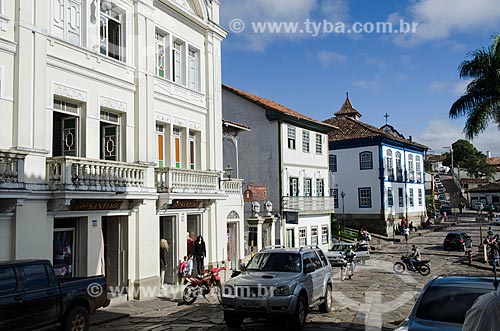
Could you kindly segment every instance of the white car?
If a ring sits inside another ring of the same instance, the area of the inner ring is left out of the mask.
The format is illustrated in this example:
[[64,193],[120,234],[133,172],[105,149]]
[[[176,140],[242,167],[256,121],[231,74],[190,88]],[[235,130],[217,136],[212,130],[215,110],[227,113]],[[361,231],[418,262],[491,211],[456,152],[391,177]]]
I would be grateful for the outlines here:
[[[329,261],[332,266],[341,266],[344,259],[343,254],[350,245],[354,245],[354,243],[339,242],[337,243],[333,243],[329,250],[325,252],[325,254]],[[356,245],[355,251],[356,255],[356,261],[363,263],[370,258],[370,252],[369,245]]]
[[479,202],[477,201],[473,203],[472,208],[472,209],[477,210],[483,210],[484,208],[484,206],[482,202]]

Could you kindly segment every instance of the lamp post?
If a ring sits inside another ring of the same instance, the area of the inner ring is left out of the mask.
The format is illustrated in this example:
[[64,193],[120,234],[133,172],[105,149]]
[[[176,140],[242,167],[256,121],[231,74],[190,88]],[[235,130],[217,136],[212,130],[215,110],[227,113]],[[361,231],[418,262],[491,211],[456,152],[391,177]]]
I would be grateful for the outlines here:
[[453,148],[451,145],[450,147],[446,146],[442,148],[447,149],[451,150],[450,151],[451,157],[451,173],[453,181],[454,181],[454,165],[453,152]]
[[345,213],[344,204],[345,192],[342,191],[341,193],[342,203],[342,231],[345,231]]

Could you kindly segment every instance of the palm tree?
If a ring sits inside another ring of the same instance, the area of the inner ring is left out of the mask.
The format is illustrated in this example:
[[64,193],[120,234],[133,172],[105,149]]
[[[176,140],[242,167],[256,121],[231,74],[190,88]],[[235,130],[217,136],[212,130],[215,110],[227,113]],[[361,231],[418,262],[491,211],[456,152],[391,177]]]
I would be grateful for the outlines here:
[[454,102],[449,112],[449,117],[453,119],[467,115],[467,119],[464,130],[467,139],[471,139],[484,131],[490,122],[496,122],[500,131],[500,34],[497,34],[492,44],[487,48],[482,48],[475,51],[470,55],[470,59],[463,61],[459,67],[460,77],[466,79],[473,79],[468,85],[465,94],[461,96],[458,100]]

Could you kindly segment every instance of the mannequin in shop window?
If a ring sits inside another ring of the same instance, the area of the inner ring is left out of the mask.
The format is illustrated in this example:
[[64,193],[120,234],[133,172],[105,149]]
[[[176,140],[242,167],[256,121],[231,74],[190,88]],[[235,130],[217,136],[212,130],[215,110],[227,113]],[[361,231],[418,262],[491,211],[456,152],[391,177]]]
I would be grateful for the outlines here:
[[196,261],[197,272],[200,276],[201,275],[204,269],[204,259],[206,256],[206,246],[203,237],[199,235],[196,240],[194,244],[194,254]]
[[167,254],[169,247],[167,240],[161,238],[160,243],[160,281],[161,279],[160,289],[164,289],[164,283],[165,273],[167,262]]

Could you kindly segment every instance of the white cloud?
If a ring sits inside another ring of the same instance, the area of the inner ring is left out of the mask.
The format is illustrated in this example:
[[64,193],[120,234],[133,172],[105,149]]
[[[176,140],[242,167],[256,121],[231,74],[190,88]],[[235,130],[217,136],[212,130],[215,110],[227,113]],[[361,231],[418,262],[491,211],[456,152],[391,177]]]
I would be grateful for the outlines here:
[[[404,18],[408,21],[418,22],[417,33],[396,36],[396,42],[405,46],[411,46],[428,41],[445,39],[454,33],[468,33],[487,28],[493,28],[497,29],[500,22],[500,1],[496,0],[415,0],[407,10],[409,17]],[[388,19],[393,20],[398,19],[402,17],[400,13],[392,13]]]
[[[348,8],[347,0],[230,0],[225,0],[221,6],[221,25],[228,29],[231,36],[231,43],[230,47],[235,47],[263,52],[273,42],[282,40],[289,41],[299,40],[314,36],[314,34],[302,32],[315,29],[310,26],[306,27],[304,23],[307,19],[316,24],[324,19],[331,21],[344,21],[347,16]],[[285,32],[286,28],[282,28],[280,33],[261,32],[257,33],[253,31],[252,24],[258,22],[283,23],[299,23],[296,33]],[[239,33],[231,33],[230,22],[235,19],[239,19],[245,23],[245,28],[243,32]]]
[[324,50],[320,50],[315,54],[315,58],[319,61],[322,66],[326,67],[330,67],[338,63],[343,63],[347,62],[348,58],[346,55],[339,53],[331,51]]
[[463,80],[454,84],[452,91],[456,96],[460,96],[464,94],[468,85],[471,81],[469,80]]
[[[434,151],[435,154],[439,154],[445,151],[442,147],[447,146],[451,146],[451,144],[460,139],[465,139],[463,132],[463,127],[450,121],[435,119],[429,121],[425,130],[419,135],[415,136],[415,141],[427,146]],[[471,142],[478,150],[483,152],[490,151],[493,156],[500,156],[500,146],[498,142],[500,139],[500,132],[496,125],[490,125],[487,129]]]
[[446,83],[439,81],[434,81],[430,83],[429,83],[427,87],[427,91],[428,90],[432,92],[436,92],[444,90],[446,87]]
[[357,80],[353,81],[353,85],[366,90],[377,90],[381,88],[382,88],[383,84],[381,81],[379,76],[372,80]]

